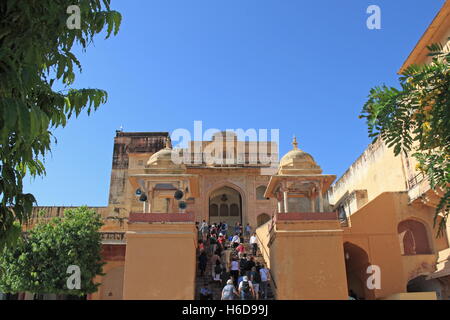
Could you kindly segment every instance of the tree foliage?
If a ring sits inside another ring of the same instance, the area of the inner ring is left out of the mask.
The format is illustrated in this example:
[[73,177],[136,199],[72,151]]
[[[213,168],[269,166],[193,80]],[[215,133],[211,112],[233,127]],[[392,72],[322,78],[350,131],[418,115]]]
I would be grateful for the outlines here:
[[[36,176],[45,174],[43,159],[50,149],[53,138],[52,131],[59,127],[63,127],[72,116],[77,116],[85,109],[88,114],[107,101],[107,94],[104,90],[94,89],[76,89],[72,87],[75,80],[75,72],[77,68],[81,73],[81,64],[72,51],[75,44],[84,50],[93,42],[94,36],[106,29],[106,39],[112,34],[117,35],[121,21],[121,14],[110,9],[110,0],[2,0],[0,4],[0,170],[0,247],[6,243],[15,239],[20,227],[29,217],[35,200],[34,195],[23,193],[23,180],[26,175]],[[80,9],[80,29],[70,30],[67,26],[68,17],[67,8],[72,5],[78,5]],[[57,91],[53,88],[58,85],[63,88]],[[15,229],[15,222],[20,222]]]
[[[101,217],[93,210],[86,207],[65,210],[63,217],[54,217],[48,222],[41,222],[31,229],[27,236],[20,239],[14,247],[5,247],[0,258],[0,292],[14,293],[21,292],[27,292],[43,294],[64,294],[80,296],[95,292],[99,284],[93,282],[94,276],[102,274],[101,249],[101,236],[98,231],[102,225]],[[77,265],[81,271],[81,286],[79,290],[67,288],[67,280],[70,275],[67,270],[70,265]]]
[[[428,178],[432,189],[443,195],[437,207],[435,217],[435,225],[439,221],[438,235],[442,233],[445,229],[447,219],[449,214],[450,194],[450,74],[450,53],[444,52],[442,44],[435,44],[428,47],[432,61],[429,65],[411,65],[400,75],[400,89],[385,86],[375,87],[370,92],[369,98],[362,111],[361,117],[366,118],[370,137],[377,139],[381,138],[389,147],[393,147],[396,155],[402,152],[410,154],[417,159],[418,163],[417,169],[425,174]],[[443,219],[438,219],[439,215]]]

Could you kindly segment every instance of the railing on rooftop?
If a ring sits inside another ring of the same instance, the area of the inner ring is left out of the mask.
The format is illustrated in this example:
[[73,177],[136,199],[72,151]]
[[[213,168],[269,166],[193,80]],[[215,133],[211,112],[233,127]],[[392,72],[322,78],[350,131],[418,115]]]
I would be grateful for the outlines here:
[[191,213],[130,213],[128,221],[130,223],[147,222],[145,223],[178,222],[194,222],[194,215]]
[[427,176],[422,172],[420,172],[412,178],[408,180],[408,188],[411,189],[413,188],[427,178]]

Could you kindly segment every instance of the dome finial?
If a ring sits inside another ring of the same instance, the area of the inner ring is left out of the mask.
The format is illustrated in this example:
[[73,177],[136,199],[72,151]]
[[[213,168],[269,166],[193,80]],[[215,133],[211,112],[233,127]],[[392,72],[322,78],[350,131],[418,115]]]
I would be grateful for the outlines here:
[[292,144],[294,148],[294,150],[298,150],[298,143],[295,135],[294,134]]
[[172,149],[172,145],[170,135],[168,135],[166,139],[166,144],[165,148],[168,149]]

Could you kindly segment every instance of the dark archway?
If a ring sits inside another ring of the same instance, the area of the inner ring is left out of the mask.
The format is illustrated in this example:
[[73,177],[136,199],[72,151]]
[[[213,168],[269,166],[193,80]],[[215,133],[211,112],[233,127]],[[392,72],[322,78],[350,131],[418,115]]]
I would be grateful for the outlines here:
[[367,273],[367,269],[371,264],[368,255],[365,250],[356,245],[349,242],[345,242],[344,246],[345,264],[346,268],[347,282],[349,293],[351,292],[355,295],[357,299],[366,300],[370,300],[375,299],[375,295],[374,290],[369,289],[367,286],[367,279],[371,275]]
[[416,220],[409,219],[402,221],[398,224],[398,232],[402,254],[403,255],[431,254],[432,252],[430,248],[428,234],[425,226],[423,223]]
[[224,186],[219,188],[212,192],[209,198],[209,223],[213,223],[226,222],[229,226],[229,230],[233,230],[232,226],[234,226],[237,222],[242,224],[242,198],[240,193],[236,189],[226,186]]

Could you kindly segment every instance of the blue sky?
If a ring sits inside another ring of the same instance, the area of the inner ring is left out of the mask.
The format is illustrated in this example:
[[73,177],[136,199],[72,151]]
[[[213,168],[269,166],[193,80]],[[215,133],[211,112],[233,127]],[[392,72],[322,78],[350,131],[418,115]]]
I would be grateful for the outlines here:
[[[313,155],[325,173],[340,176],[364,150],[370,142],[365,124],[358,116],[371,87],[381,84],[396,85],[398,70],[442,5],[445,0],[348,0],[344,1],[328,0],[306,1],[292,0],[112,0],[112,7],[122,13],[123,19],[120,34],[107,40],[100,36],[86,53],[77,52],[83,66],[83,73],[78,76],[75,86],[106,89],[110,100],[91,116],[82,115],[54,133],[58,141],[46,159],[47,176],[33,180],[27,178],[25,190],[34,193],[40,205],[107,205],[115,130],[123,125],[124,131],[172,131],[178,128],[193,130],[194,120],[202,120],[204,128],[280,129],[280,154],[290,151],[292,135],[297,135],[300,148]],[[382,30],[368,30],[366,8],[373,3],[381,8]]]

